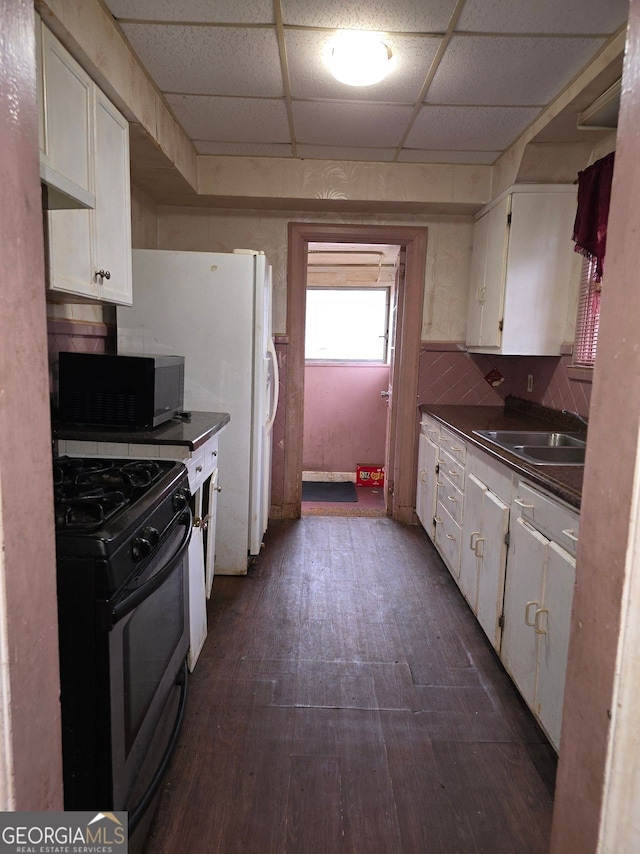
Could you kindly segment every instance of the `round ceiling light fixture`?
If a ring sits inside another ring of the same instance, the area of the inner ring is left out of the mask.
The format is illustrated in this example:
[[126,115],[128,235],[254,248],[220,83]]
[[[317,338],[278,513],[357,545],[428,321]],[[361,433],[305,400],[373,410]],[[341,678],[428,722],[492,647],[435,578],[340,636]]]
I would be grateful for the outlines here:
[[390,70],[392,53],[390,48],[384,42],[380,33],[353,30],[351,31],[340,31],[335,39],[329,44],[327,60],[332,74],[338,81],[351,86],[369,86],[381,81]]

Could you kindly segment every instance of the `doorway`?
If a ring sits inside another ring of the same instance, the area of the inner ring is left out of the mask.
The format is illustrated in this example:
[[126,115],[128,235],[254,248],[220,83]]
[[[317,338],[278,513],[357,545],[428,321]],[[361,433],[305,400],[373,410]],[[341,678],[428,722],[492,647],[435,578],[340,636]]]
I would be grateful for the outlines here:
[[387,452],[385,486],[387,514],[400,522],[409,523],[414,521],[415,492],[415,468],[417,420],[416,402],[426,254],[427,229],[422,227],[339,225],[290,223],[289,228],[287,325],[289,334],[286,401],[287,423],[284,468],[284,503],[287,516],[297,518],[301,513],[301,491],[303,463],[305,362],[305,328],[307,277],[307,260],[309,244],[386,244],[400,246],[405,252],[405,275],[397,290],[395,355],[389,388],[393,389],[389,403]]
[[386,516],[388,500],[383,481],[387,455],[391,378],[395,341],[395,318],[399,281],[404,274],[404,249],[395,244],[331,243],[308,243],[306,290],[302,515],[363,516]]

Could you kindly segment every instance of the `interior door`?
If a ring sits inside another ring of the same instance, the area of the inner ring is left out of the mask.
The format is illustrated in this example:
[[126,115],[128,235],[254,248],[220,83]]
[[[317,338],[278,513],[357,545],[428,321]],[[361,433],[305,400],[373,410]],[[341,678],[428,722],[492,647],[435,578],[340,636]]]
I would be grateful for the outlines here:
[[393,504],[394,476],[394,469],[395,463],[394,454],[396,442],[395,431],[393,388],[398,379],[397,375],[399,362],[395,357],[397,317],[401,307],[399,302],[404,292],[405,260],[406,251],[404,247],[401,247],[396,268],[395,285],[393,289],[389,311],[388,343],[389,373],[389,384],[386,392],[387,412],[386,444],[385,451],[385,484],[384,488],[385,510],[390,514]]

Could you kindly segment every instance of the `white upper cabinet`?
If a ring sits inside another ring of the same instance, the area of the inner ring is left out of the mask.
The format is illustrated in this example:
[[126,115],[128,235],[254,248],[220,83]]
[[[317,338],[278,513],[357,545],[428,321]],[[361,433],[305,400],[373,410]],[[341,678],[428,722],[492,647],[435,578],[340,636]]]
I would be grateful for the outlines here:
[[77,196],[86,191],[92,204],[88,207],[48,204],[48,285],[50,298],[75,302],[86,300],[128,305],[132,302],[130,171],[129,160],[129,129],[127,121],[97,86],[88,77],[53,35],[42,25],[42,81],[40,135],[41,161],[47,168],[55,166],[56,182],[61,174]]
[[93,83],[89,77],[49,30],[36,17],[36,39],[39,63],[38,86],[40,156],[41,179],[49,188],[49,207],[77,208],[93,207],[95,203],[93,182],[94,168],[92,143],[93,135]]
[[513,187],[480,212],[474,225],[474,231],[466,341],[469,351],[513,355],[560,355],[566,332],[567,315],[579,282],[580,261],[573,250],[571,238],[576,209],[576,188],[571,185],[523,185]]

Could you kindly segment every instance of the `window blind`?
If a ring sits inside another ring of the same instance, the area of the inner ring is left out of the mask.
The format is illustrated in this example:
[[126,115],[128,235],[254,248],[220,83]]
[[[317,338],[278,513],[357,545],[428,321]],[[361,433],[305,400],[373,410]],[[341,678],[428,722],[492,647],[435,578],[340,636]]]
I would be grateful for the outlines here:
[[589,259],[584,257],[582,268],[573,356],[573,364],[582,367],[594,367],[598,336],[600,313],[601,283],[596,281],[597,263],[595,258]]

